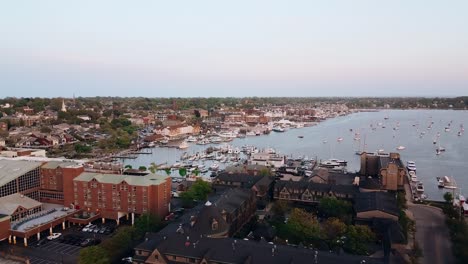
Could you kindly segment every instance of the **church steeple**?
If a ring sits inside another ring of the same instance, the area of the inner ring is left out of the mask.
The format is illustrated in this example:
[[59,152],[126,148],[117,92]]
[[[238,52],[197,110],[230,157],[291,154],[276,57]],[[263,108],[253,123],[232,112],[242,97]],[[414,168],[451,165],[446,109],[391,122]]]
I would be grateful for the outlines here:
[[62,106],[61,111],[63,112],[67,112],[66,106],[63,98],[62,102]]

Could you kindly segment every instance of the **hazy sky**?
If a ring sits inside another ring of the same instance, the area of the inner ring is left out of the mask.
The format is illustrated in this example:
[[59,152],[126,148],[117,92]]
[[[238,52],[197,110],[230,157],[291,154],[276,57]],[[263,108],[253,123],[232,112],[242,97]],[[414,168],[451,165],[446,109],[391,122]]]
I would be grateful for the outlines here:
[[0,97],[13,96],[96,96],[248,96],[452,96],[468,94],[468,0],[411,0],[378,1],[374,0],[278,1],[167,0],[135,1],[102,0],[84,1],[13,0],[0,3]]

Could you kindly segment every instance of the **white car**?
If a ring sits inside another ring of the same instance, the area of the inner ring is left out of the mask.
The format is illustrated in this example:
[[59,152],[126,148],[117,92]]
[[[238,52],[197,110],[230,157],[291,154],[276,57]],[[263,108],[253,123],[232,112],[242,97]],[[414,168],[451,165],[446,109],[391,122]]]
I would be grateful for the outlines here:
[[61,233],[52,233],[51,235],[47,237],[48,240],[52,240],[56,239],[62,235]]

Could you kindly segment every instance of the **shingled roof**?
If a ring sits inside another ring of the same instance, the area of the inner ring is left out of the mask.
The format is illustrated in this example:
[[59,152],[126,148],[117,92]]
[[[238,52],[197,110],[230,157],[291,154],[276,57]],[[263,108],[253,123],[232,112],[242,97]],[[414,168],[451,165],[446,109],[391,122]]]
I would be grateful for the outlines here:
[[358,264],[365,260],[365,263],[370,264],[383,263],[382,259],[377,259],[361,256],[355,256],[344,254],[337,254],[309,249],[301,247],[296,247],[277,245],[273,245],[263,242],[257,242],[241,240],[237,240],[230,238],[222,238],[218,239],[203,237],[194,237],[177,234],[160,241],[157,248],[160,253],[166,256],[182,256],[195,259],[197,264],[203,259],[210,263],[259,263],[280,264],[284,263],[305,264],[313,263],[315,258],[321,264],[343,263],[341,264]]
[[354,206],[356,213],[376,210],[384,212],[392,215],[399,216],[399,211],[396,199],[394,195],[384,192],[365,192],[363,193],[359,193],[356,197]]

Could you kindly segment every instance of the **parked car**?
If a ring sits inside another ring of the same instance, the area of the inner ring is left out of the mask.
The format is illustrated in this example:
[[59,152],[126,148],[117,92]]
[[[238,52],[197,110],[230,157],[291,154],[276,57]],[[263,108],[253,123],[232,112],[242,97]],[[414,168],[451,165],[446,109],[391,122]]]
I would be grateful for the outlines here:
[[81,230],[84,232],[88,232],[89,228],[90,228],[94,225],[90,224],[88,224]]
[[52,233],[51,235],[46,238],[49,240],[53,240],[58,238],[63,234],[59,233]]
[[92,238],[88,238],[86,239],[82,242],[80,244],[81,247],[85,247],[89,246],[98,245],[101,241],[102,240]]
[[132,263],[133,262],[133,258],[131,257],[125,257],[127,258],[122,258],[122,263]]

